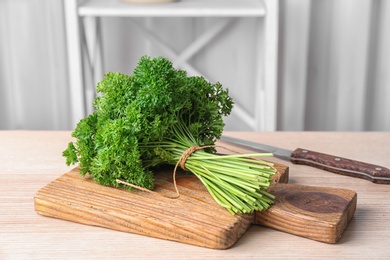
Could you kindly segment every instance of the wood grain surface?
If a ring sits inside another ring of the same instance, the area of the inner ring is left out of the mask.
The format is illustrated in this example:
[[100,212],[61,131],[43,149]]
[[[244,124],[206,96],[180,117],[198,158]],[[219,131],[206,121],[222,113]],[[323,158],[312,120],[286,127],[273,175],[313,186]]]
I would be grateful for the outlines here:
[[[358,204],[354,215],[340,240],[335,244],[324,243],[279,231],[259,225],[251,225],[243,236],[228,250],[216,250],[125,232],[114,231],[110,229],[87,225],[41,216],[34,209],[34,195],[43,187],[72,169],[65,165],[65,161],[61,154],[68,142],[73,140],[70,131],[0,131],[0,259],[164,259],[231,259],[235,260],[250,259],[388,259],[390,252],[388,244],[390,237],[390,196],[389,186],[372,183],[362,179],[354,178],[284,161],[277,158],[268,158],[272,161],[289,165],[289,183],[307,186],[322,186],[354,190],[358,195]],[[291,150],[297,147],[304,147],[308,149],[390,167],[390,133],[386,132],[245,132],[226,132],[224,134]],[[254,152],[236,147],[231,147],[242,152]]]
[[255,223],[289,233],[319,241],[329,243],[337,243],[341,237],[349,222],[355,213],[357,204],[357,193],[351,190],[336,188],[307,186],[295,184],[279,184],[273,189],[272,193],[276,196],[275,203],[271,208],[263,212],[256,213]]
[[[35,209],[39,214],[84,224],[98,226],[126,232],[135,233],[152,237],[176,241],[183,243],[218,249],[225,249],[230,247],[242,236],[253,221],[253,214],[239,215],[233,215],[216,203],[202,184],[194,175],[182,172],[176,176],[176,181],[180,194],[179,198],[168,198],[176,196],[172,176],[172,169],[168,168],[155,173],[155,188],[154,193],[135,190],[129,191],[97,184],[90,178],[84,178],[80,176],[78,168],[74,168],[73,170],[61,176],[38,191],[34,197],[34,203]],[[288,167],[278,164],[278,174],[276,178],[280,181],[287,181]]]
[[180,197],[176,199],[166,197],[158,194],[176,195],[172,180],[172,173],[164,172],[156,174],[155,193],[150,193],[136,190],[130,191],[99,185],[90,179],[85,179],[79,176],[78,168],[65,174],[41,189],[35,196],[34,201],[36,211],[40,214],[67,220],[79,223],[104,227],[116,230],[139,234],[157,238],[178,241],[184,243],[213,248],[221,249],[230,247],[242,236],[253,220],[253,215],[232,215],[214,201],[200,182],[192,175],[183,174],[177,176],[176,180],[180,193]]
[[163,239],[177,241],[183,243],[217,249],[227,249],[238,241],[252,223],[259,224],[293,234],[328,243],[336,243],[344,231],[356,208],[356,193],[346,190],[284,184],[288,179],[288,167],[277,163],[278,173],[275,178],[280,182],[272,186],[270,191],[276,196],[275,203],[268,211],[242,215],[232,215],[214,201],[204,186],[194,175],[183,172],[175,177],[180,193],[180,197],[172,199],[176,194],[173,186],[172,169],[168,168],[155,173],[155,189],[153,193],[138,190],[128,191],[116,188],[99,185],[90,178],[81,177],[77,168],[61,176],[38,191],[34,198],[35,209],[39,214],[71,221],[83,224],[91,225]]

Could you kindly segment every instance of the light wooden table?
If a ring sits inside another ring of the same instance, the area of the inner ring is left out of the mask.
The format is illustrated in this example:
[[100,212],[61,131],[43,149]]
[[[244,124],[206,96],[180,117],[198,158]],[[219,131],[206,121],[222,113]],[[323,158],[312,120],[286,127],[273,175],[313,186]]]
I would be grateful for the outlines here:
[[[70,140],[70,132],[10,131],[0,131],[0,259],[12,259],[73,258],[77,259],[92,258],[96,259],[117,257],[142,259],[206,259],[311,258],[374,259],[390,257],[390,185],[379,185],[363,180],[339,175],[305,166],[294,165],[286,162],[290,167],[290,182],[308,185],[337,187],[355,190],[358,195],[358,206],[355,215],[338,244],[327,244],[306,239],[259,226],[251,226],[247,232],[232,248],[225,250],[214,250],[105,229],[41,216],[34,212],[33,197],[36,191],[72,168],[66,166],[61,154]],[[309,132],[284,132],[250,133],[231,132],[227,134],[290,149],[301,147],[390,167],[390,132],[341,133]],[[283,162],[275,158],[269,160]]]

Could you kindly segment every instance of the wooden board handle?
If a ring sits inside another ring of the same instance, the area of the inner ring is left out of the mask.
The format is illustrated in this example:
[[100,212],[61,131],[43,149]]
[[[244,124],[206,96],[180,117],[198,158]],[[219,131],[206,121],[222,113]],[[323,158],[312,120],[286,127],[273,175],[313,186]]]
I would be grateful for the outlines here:
[[356,209],[357,201],[357,196],[356,192],[345,189],[322,187],[316,187],[293,184],[278,183],[271,192],[276,196],[275,204],[265,211],[255,213],[255,223],[278,230],[300,236],[327,243],[335,243],[339,240],[352,217]]
[[306,149],[298,148],[291,155],[291,162],[298,164],[307,165],[332,172],[353,177],[361,178],[369,180],[375,183],[386,184],[390,184],[390,170],[384,167],[353,160],[335,156],[312,151]]

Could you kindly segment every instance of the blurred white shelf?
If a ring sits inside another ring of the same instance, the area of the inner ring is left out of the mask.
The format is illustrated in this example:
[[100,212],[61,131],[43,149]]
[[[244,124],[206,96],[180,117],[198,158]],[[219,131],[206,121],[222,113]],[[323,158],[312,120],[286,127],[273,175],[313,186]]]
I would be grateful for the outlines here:
[[130,16],[133,17],[142,17],[146,16],[151,17],[257,17],[264,16],[266,12],[265,8],[262,2],[258,0],[182,0],[168,3],[150,4],[127,3],[120,0],[87,0],[80,4],[78,10],[78,14],[81,16],[101,16],[124,17]]
[[103,55],[100,22],[100,17],[201,17],[233,18],[231,19],[220,19],[189,45],[181,53],[177,53],[167,45],[150,29],[135,21],[140,28],[145,31],[148,38],[161,47],[172,61],[179,64],[185,69],[193,74],[200,74],[189,62],[190,59],[216,37],[225,27],[229,26],[229,20],[244,17],[260,17],[261,29],[256,32],[259,36],[259,51],[255,58],[257,63],[256,84],[253,95],[256,101],[253,113],[248,113],[236,104],[233,112],[255,131],[276,131],[277,72],[278,15],[278,0],[180,0],[175,2],[154,4],[141,4],[129,3],[119,0],[64,0],[66,22],[70,86],[70,92],[72,104],[72,125],[76,125],[78,121],[90,112],[87,104],[91,104],[94,96],[94,86],[89,86],[103,73]]

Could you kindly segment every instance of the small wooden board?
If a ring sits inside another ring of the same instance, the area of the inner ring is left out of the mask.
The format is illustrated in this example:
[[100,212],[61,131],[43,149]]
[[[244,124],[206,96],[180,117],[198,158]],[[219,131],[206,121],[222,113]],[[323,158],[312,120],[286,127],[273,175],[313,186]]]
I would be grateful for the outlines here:
[[256,213],[255,220],[255,224],[257,224],[300,236],[327,243],[336,243],[341,237],[349,222],[352,218],[356,209],[357,201],[357,194],[351,190],[335,188],[306,186],[294,184],[280,184],[275,187],[272,192],[276,197],[275,204],[266,211]]
[[[164,239],[205,247],[219,249],[225,249],[231,247],[245,232],[250,225],[257,223],[294,234],[329,243],[335,243],[342,234],[356,207],[356,193],[346,190],[332,189],[332,195],[337,196],[342,193],[342,205],[338,208],[331,212],[313,212],[313,208],[307,208],[307,205],[301,205],[302,199],[297,203],[283,192],[297,187],[297,185],[283,186],[288,184],[278,183],[272,192],[279,196],[275,204],[267,212],[256,212],[258,214],[232,215],[214,201],[200,181],[194,175],[182,173],[176,175],[176,180],[180,193],[180,198],[172,199],[141,191],[127,191],[97,184],[90,178],[84,178],[79,175],[79,170],[76,168],[61,176],[38,191],[34,198],[35,209],[39,214],[84,224],[92,225]],[[155,173],[155,192],[175,195],[172,181],[172,171]],[[288,182],[288,167],[281,165],[277,165],[279,182]],[[325,202],[329,199],[326,188],[322,188],[318,200],[325,195]],[[294,224],[292,229],[288,228],[290,222]],[[300,186],[299,193],[307,186]],[[319,218],[323,224],[317,225]],[[311,235],[315,229],[316,236]],[[306,231],[305,225],[311,228]]]

